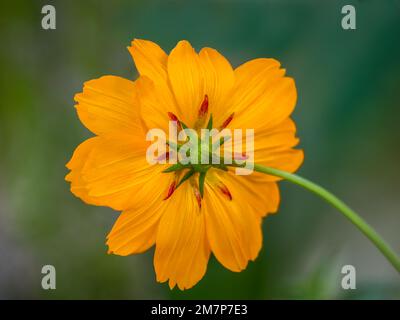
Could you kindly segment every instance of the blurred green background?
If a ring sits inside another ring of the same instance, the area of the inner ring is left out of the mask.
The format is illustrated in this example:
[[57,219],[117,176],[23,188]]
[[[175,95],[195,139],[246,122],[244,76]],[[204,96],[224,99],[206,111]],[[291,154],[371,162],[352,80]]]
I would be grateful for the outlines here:
[[[205,278],[190,291],[169,290],[168,285],[156,283],[152,263],[153,251],[138,256],[122,257],[106,255],[105,237],[119,213],[109,209],[86,205],[71,194],[64,178],[67,172],[65,165],[77,145],[91,135],[78,120],[73,105],[73,95],[81,91],[83,82],[108,73],[134,79],[136,71],[126,48],[134,37],[154,40],[169,52],[180,39],[188,39],[196,49],[206,46],[215,47],[236,66],[255,57],[275,57],[296,80],[299,98],[294,117],[305,153],[305,161],[299,173],[327,187],[357,210],[400,252],[400,142],[399,122],[400,118],[400,0],[306,1],[239,0],[201,1],[93,1],[2,1],[0,7],[1,48],[0,55],[0,298],[81,299],[89,298],[134,299],[172,298],[313,299],[345,299],[400,298],[400,277],[371,243],[338,213],[316,197],[287,182],[281,183],[282,203],[278,214],[264,220],[264,246],[259,258],[243,272],[236,274],[225,269],[212,258]],[[357,9],[357,30],[344,31],[341,27],[341,7],[352,3]],[[57,289],[46,291],[41,288],[41,267],[46,264],[55,265],[57,272]],[[341,267],[347,264],[355,265],[357,272],[357,290],[341,289]],[[41,7],[52,3],[57,11],[57,30],[41,29]]]

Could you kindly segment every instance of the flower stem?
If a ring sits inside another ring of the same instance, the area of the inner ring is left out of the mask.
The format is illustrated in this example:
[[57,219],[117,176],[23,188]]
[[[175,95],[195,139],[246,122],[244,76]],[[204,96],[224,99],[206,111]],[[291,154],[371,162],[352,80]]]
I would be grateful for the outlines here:
[[317,195],[329,203],[337,209],[355,225],[365,236],[371,240],[373,244],[377,247],[393,266],[400,274],[400,259],[389,245],[381,238],[377,232],[354,211],[343,202],[330,192],[324,188],[300,176],[276,169],[257,164],[254,164],[254,170],[263,173],[279,177],[285,179],[306,189]]

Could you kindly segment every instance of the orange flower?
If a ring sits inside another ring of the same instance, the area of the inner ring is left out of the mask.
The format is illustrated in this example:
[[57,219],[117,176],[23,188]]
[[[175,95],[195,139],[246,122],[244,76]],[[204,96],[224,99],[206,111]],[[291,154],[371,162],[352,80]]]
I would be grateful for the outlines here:
[[135,82],[114,76],[106,76],[86,82],[82,92],[75,96],[77,113],[82,123],[96,135],[79,145],[67,166],[71,170],[65,179],[71,182],[71,192],[88,204],[107,206],[122,212],[107,238],[110,253],[124,256],[143,252],[155,245],[154,265],[158,282],[169,281],[170,289],[177,285],[181,290],[191,288],[204,276],[211,251],[222,265],[232,271],[238,272],[245,269],[249,261],[256,258],[262,246],[261,218],[277,211],[280,198],[276,177],[257,173],[244,176],[235,175],[233,170],[225,171],[212,167],[206,171],[203,191],[198,178],[201,173],[197,170],[187,180],[177,187],[187,169],[164,173],[169,164],[148,164],[145,153],[150,143],[144,137],[150,128],[160,128],[168,132],[168,120],[177,120],[178,124],[197,129],[204,127],[212,114],[214,128],[254,129],[254,162],[294,173],[303,161],[303,152],[292,148],[300,141],[295,136],[295,125],[289,117],[295,106],[297,95],[293,79],[284,76],[285,70],[280,68],[280,63],[273,59],[254,59],[233,70],[228,61],[214,49],[204,48],[197,54],[187,41],[180,41],[169,55],[153,42],[135,39],[129,49],[140,76]]

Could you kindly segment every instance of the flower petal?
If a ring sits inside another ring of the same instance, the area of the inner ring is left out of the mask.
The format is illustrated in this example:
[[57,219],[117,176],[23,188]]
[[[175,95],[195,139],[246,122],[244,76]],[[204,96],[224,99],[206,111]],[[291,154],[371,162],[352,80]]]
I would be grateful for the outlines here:
[[199,57],[188,41],[183,40],[179,42],[175,48],[171,52],[168,58],[168,71],[170,83],[183,118],[181,119],[189,127],[193,126],[197,117],[199,109],[204,98],[205,94],[203,71],[201,65]]
[[[303,150],[293,149],[287,149],[289,150],[276,151],[258,157],[258,163],[273,168],[293,173],[300,167],[303,162],[304,158],[304,154]],[[281,180],[280,178],[274,177],[270,177],[272,181]]]
[[[72,171],[68,178],[72,181],[71,190],[76,196],[80,197],[85,201],[92,204],[108,206],[116,210],[123,210],[138,207],[149,202],[155,197],[161,196],[167,190],[173,176],[161,173],[167,165],[150,165],[145,158],[146,148],[145,142],[140,137],[118,135],[113,136],[97,137],[97,141],[93,146],[93,148],[88,155],[85,148],[77,149],[73,157],[81,160],[80,166],[76,168],[72,167]],[[86,190],[82,193],[82,188]],[[163,175],[163,179],[159,178]]]
[[[216,178],[224,184],[228,189],[231,192],[233,201],[241,203],[247,202],[253,211],[258,215],[265,216],[269,213],[275,213],[278,209],[280,198],[279,189],[276,182],[272,182],[264,176],[256,177],[253,175],[236,175],[231,171],[227,172],[219,171],[215,171]],[[240,192],[236,191],[240,189]]]
[[200,213],[198,205],[193,194],[193,190],[189,184],[185,183],[175,191],[173,195],[168,201],[168,207],[162,217],[159,225],[156,243],[156,247],[154,259],[154,264],[157,277],[157,281],[162,282],[169,280],[169,284],[172,289],[176,283],[181,290],[190,288],[198,282],[204,275],[207,267],[210,251],[206,238],[204,215]]
[[279,69],[280,65],[279,62],[273,59],[255,59],[244,64],[235,69],[235,76],[236,80],[234,92],[227,108],[226,117],[233,111],[235,116],[232,122],[232,127],[239,128],[267,129],[275,126],[290,116],[295,106],[297,98],[296,87],[292,78],[284,77],[285,69]]
[[[296,128],[294,123],[289,117],[282,122],[272,128],[256,130],[254,136],[254,148],[247,151],[245,139],[242,144],[242,150],[246,150],[246,153],[253,151],[254,153],[254,162],[260,164],[290,172],[294,172],[299,168],[303,161],[304,155],[302,150],[292,149],[299,143],[299,139],[296,136]],[[262,177],[257,180],[264,181],[274,181],[281,180],[280,178],[259,173],[255,173],[251,176],[258,177]]]
[[262,246],[261,217],[249,206],[248,201],[239,201],[239,195],[242,189],[231,189],[232,201],[223,196],[216,186],[206,182],[204,199],[207,237],[212,251],[219,262],[227,268],[232,271],[238,272],[246,268],[248,261],[256,258]]
[[168,116],[168,112],[171,112],[177,115],[177,110],[175,104],[168,104],[168,100],[163,99],[163,93],[160,86],[156,86],[154,82],[145,76],[141,76],[137,81],[138,93],[138,98],[140,103],[141,109],[141,116],[147,130],[156,128],[161,129],[168,135],[169,129],[168,125],[170,120]]
[[133,57],[136,67],[141,76],[138,82],[139,89],[138,89],[141,106],[141,115],[145,124],[147,129],[158,128],[168,130],[168,112],[172,112],[181,119],[182,117],[169,84],[167,65],[168,56],[158,45],[150,41],[145,40],[135,39],[132,44],[128,49]]
[[155,244],[159,221],[166,207],[166,202],[160,197],[155,197],[151,204],[134,209],[125,210],[119,217],[115,223],[107,238],[107,244],[109,247],[109,253],[111,253],[123,256],[144,252],[145,251]]
[[71,170],[65,178],[65,180],[71,182],[71,192],[81,199],[86,203],[97,205],[101,205],[98,199],[89,196],[85,183],[82,178],[81,171],[84,166],[86,162],[88,157],[99,142],[100,138],[98,137],[94,137],[85,141],[78,146],[75,150],[71,159],[65,166]]
[[204,48],[200,51],[199,56],[200,62],[202,66],[204,75],[204,92],[208,95],[210,110],[216,123],[222,122],[226,119],[221,118],[225,113],[226,101],[230,96],[235,81],[234,72],[228,60],[223,57],[217,50],[210,48]]
[[156,43],[146,40],[134,39],[128,49],[132,56],[134,60],[137,69],[140,75],[146,76],[156,83],[162,82],[166,82],[167,78],[167,60],[168,56]]
[[139,105],[136,96],[136,91],[135,82],[130,81],[116,76],[103,76],[103,77],[85,82],[83,92],[75,95],[76,107],[80,120],[89,130],[98,135],[109,133],[122,132],[127,134],[142,131],[142,128],[139,116]]
[[[261,134],[255,134],[254,149],[254,154],[255,162],[264,165],[289,172],[294,172],[302,165],[304,158],[304,154],[302,150],[292,149],[298,144],[299,140],[296,136],[296,128],[294,123],[289,117],[281,123],[268,131],[261,132]],[[257,173],[257,175],[263,175],[265,180],[275,181],[280,180],[280,178]]]

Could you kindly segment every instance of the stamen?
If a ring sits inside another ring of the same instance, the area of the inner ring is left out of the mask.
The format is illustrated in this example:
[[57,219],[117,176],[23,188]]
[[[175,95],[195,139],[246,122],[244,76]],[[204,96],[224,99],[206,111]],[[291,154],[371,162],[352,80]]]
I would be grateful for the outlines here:
[[231,201],[232,200],[232,196],[229,190],[224,184],[220,183],[219,188],[224,195]]
[[223,123],[220,128],[220,130],[221,130],[227,127],[232,120],[234,116],[234,113],[232,113]]
[[201,209],[201,195],[198,189],[196,188],[194,188],[194,194],[196,198],[199,208]]
[[168,161],[170,156],[170,152],[168,151],[156,158],[157,161],[161,161],[166,160]]
[[205,94],[204,99],[199,109],[198,113],[198,117],[194,125],[194,129],[197,130],[204,127],[204,126],[206,122],[208,111],[209,103],[208,99],[208,95],[206,95]]
[[170,112],[168,112],[168,117],[169,115],[170,120],[175,121],[179,121],[177,117],[174,113]]
[[198,117],[201,118],[205,117],[206,113],[207,115],[208,109],[208,104],[209,106],[208,100],[208,96],[207,93],[204,97],[204,99],[201,105],[199,110]]
[[192,176],[189,181],[194,193],[196,199],[199,207],[201,210],[201,204],[202,196],[196,182],[195,178]]
[[173,181],[169,187],[168,189],[167,196],[162,200],[166,200],[169,199],[172,195],[176,188],[176,181]]
[[174,113],[170,112],[167,113],[171,121],[175,121],[177,123],[177,127],[180,132],[182,129],[182,127],[181,123],[178,118]]

